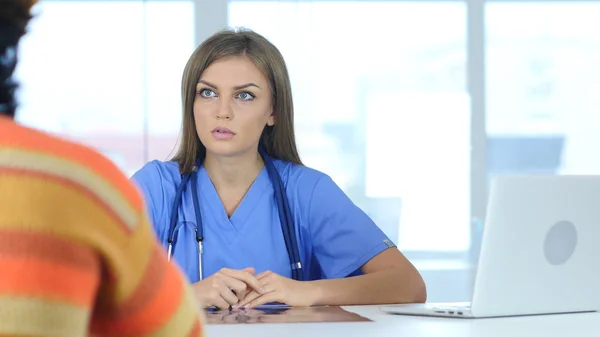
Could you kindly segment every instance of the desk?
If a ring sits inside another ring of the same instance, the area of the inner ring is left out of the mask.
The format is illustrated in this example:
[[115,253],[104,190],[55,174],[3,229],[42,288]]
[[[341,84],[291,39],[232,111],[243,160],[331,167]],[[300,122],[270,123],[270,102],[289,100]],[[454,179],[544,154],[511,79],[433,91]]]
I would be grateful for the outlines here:
[[435,337],[439,336],[456,337],[534,337],[600,337],[600,313],[567,314],[523,317],[472,319],[444,318],[391,315],[379,312],[379,306],[350,306],[345,309],[373,320],[373,322],[329,323],[273,324],[250,324],[206,325],[207,337],[218,336],[233,336],[256,337],[271,336],[294,337],[355,337],[381,336],[390,337]]

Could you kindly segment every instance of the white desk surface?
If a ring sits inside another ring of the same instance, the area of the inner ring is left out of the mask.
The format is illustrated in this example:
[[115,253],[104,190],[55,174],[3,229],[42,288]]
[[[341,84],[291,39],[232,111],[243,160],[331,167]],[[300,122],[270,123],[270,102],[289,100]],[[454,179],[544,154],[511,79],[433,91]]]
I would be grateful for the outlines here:
[[312,323],[263,324],[242,324],[206,325],[206,337],[219,336],[242,336],[247,337],[272,336],[295,337],[330,337],[334,336],[347,337],[384,336],[388,337],[399,336],[419,337],[424,336],[467,337],[471,336],[476,337],[531,337],[535,336],[546,337],[600,337],[600,313],[583,313],[501,318],[486,318],[472,319],[407,316],[385,314],[379,310],[379,306],[350,306],[342,308],[373,320],[372,322]]

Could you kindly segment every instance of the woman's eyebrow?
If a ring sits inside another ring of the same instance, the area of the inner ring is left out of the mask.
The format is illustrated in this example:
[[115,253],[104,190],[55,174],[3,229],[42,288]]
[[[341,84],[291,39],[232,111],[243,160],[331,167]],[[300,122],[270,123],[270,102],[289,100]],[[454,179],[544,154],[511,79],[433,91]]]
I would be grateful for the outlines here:
[[[262,89],[257,84],[253,83],[249,82],[251,83],[248,83],[240,85],[234,87],[234,90],[238,90],[253,86],[259,89]],[[200,83],[202,83],[213,88],[217,89],[219,88],[215,85],[207,81],[201,79],[197,82]]]
[[253,86],[259,89],[261,89],[257,84],[251,83],[248,83],[234,87],[235,90],[238,90]]

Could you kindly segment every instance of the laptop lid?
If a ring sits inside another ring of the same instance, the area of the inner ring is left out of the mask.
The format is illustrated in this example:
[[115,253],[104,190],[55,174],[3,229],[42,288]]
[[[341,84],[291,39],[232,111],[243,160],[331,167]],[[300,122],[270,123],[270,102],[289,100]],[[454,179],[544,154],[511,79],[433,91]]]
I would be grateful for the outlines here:
[[598,310],[600,306],[600,267],[600,176],[539,176],[495,176],[492,181],[477,273],[471,306],[473,315],[477,317],[591,311]]

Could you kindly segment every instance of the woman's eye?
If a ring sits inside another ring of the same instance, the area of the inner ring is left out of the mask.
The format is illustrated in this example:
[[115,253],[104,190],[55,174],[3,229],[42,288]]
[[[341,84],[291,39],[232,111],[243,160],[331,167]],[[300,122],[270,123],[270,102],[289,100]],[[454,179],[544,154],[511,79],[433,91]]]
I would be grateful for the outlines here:
[[242,92],[238,94],[238,96],[241,100],[246,101],[250,101],[254,99],[255,98],[254,95],[248,92]]
[[199,91],[199,95],[203,97],[208,97],[206,98],[214,97],[215,95],[214,91],[213,91],[209,89],[203,89]]

